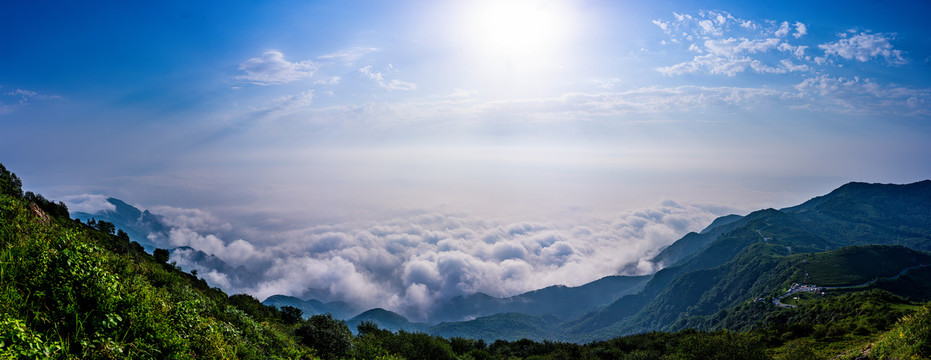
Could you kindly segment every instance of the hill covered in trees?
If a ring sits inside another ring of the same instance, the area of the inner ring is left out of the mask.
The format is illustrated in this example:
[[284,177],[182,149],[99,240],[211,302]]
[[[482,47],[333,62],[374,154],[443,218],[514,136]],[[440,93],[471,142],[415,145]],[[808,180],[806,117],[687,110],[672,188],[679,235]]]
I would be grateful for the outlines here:
[[[219,359],[340,359],[708,359],[931,358],[931,308],[928,304],[927,267],[903,272],[902,267],[925,262],[927,253],[899,246],[859,246],[795,254],[784,253],[785,243],[760,240],[738,248],[725,246],[721,253],[738,255],[714,262],[683,250],[673,257],[683,261],[706,261],[705,265],[666,280],[654,278],[650,282],[667,281],[663,291],[678,291],[687,299],[678,304],[669,298],[634,308],[631,320],[648,321],[642,309],[686,309],[671,318],[673,332],[649,332],[582,344],[521,339],[489,341],[466,337],[380,329],[372,320],[389,321],[403,326],[405,320],[385,311],[372,311],[358,317],[355,336],[345,323],[328,315],[303,316],[301,309],[287,306],[271,307],[246,294],[229,295],[169,263],[164,249],[157,249],[151,254],[108,221],[83,222],[71,219],[66,205],[23,190],[21,181],[0,164],[0,359],[185,359],[196,358]],[[796,281],[802,275],[828,284],[849,285],[865,279],[875,279],[868,287],[831,291],[826,295],[801,298],[797,308],[780,308],[745,296],[757,296],[756,286],[768,297],[785,291],[786,282]],[[506,326],[530,335],[536,327],[567,323],[555,317],[542,318],[512,313],[444,326],[495,332]],[[889,219],[899,225],[880,222],[870,226],[909,239],[923,236],[922,218],[899,214]],[[719,226],[734,227],[712,242],[692,248],[705,252],[723,238],[741,245],[740,219]],[[574,325],[581,326],[605,319],[597,330],[618,327],[617,317],[591,312]],[[826,244],[800,235],[790,246],[815,248]],[[857,208],[868,220],[887,210],[866,204]],[[820,226],[832,231],[844,231],[839,227],[823,221],[801,225],[804,230]],[[764,237],[777,236],[772,224],[756,223]],[[874,260],[875,266],[864,266],[863,259]],[[716,302],[725,306],[702,307]],[[762,268],[769,276],[755,273]],[[862,236],[864,245],[872,241]]]

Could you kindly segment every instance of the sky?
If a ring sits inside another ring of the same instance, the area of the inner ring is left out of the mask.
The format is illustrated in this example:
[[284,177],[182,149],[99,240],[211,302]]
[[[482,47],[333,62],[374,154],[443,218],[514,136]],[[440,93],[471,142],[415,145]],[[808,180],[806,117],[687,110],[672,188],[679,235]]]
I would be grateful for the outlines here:
[[278,293],[349,300],[422,314],[433,300],[480,291],[502,297],[553,284],[579,285],[615,273],[649,273],[659,266],[642,260],[689,231],[698,231],[718,215],[794,205],[851,181],[909,183],[931,177],[931,26],[925,18],[931,5],[919,1],[779,2],[701,1],[636,2],[591,0],[409,1],[166,1],[138,4],[130,2],[7,1],[0,4],[0,162],[20,176],[27,189],[67,201],[72,210],[104,210],[108,195],[166,216],[174,231],[160,238],[166,246],[189,245],[251,270],[254,282],[244,282],[208,268],[209,281],[229,291],[244,291],[262,297]]

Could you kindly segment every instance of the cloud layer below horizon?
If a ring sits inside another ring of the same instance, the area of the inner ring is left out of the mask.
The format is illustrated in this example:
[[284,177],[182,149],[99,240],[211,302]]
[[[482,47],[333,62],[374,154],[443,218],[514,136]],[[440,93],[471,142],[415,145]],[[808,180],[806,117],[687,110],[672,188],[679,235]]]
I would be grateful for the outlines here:
[[[653,273],[663,264],[652,264],[648,259],[660,249],[690,231],[697,231],[708,225],[721,209],[681,204],[668,200],[656,206],[632,211],[605,218],[579,217],[545,222],[513,221],[450,213],[422,212],[380,221],[331,224],[266,234],[264,241],[224,238],[234,234],[232,226],[205,211],[161,206],[152,209],[172,229],[166,234],[150,234],[149,240],[164,248],[189,247],[194,250],[178,249],[171,258],[186,270],[198,270],[199,276],[230,293],[249,293],[260,299],[279,294],[324,301],[347,301],[365,308],[380,307],[397,311],[416,320],[425,320],[437,301],[477,293],[506,297],[553,285],[579,286],[609,275],[636,275]],[[99,197],[71,198],[70,206],[87,210],[98,204]],[[229,267],[219,268],[197,255],[197,249],[224,261]]]

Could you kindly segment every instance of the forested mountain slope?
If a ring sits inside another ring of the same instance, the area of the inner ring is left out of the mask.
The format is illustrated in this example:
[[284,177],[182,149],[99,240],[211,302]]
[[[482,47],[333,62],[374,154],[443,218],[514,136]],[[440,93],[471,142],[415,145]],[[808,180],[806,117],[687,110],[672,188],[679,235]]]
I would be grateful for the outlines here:
[[[693,249],[698,246],[680,246],[679,242],[691,244],[701,242],[707,244],[693,254],[683,251],[668,259],[681,259],[672,266],[659,271],[640,293],[623,297],[605,308],[568,323],[569,333],[584,338],[601,338],[654,330],[679,328],[674,324],[692,316],[707,316],[756,298],[769,296],[782,284],[807,281],[799,276],[798,270],[775,270],[791,268],[794,254],[823,252],[853,245],[875,244],[904,246],[916,250],[928,250],[931,238],[931,180],[905,185],[894,185],[851,183],[798,206],[781,210],[761,210],[738,219],[733,217],[700,234],[690,233],[668,248]],[[850,262],[843,270],[854,273],[872,268],[878,263],[900,270],[911,265],[914,256],[875,258],[871,261],[864,259]],[[811,272],[828,271],[823,268],[808,266]]]

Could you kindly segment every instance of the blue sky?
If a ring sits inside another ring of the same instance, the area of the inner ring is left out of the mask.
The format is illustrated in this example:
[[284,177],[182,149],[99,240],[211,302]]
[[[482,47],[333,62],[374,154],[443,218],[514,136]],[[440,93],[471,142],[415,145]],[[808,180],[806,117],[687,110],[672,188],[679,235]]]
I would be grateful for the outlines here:
[[[850,181],[907,183],[931,177],[931,30],[926,19],[930,5],[919,1],[810,2],[678,1],[662,2],[519,0],[511,1],[215,1],[109,2],[19,1],[0,4],[0,130],[0,160],[32,189],[53,198],[80,199],[111,195],[143,207],[193,211],[225,226],[211,228],[224,245],[234,239],[287,238],[284,234],[310,226],[390,219],[412,212],[461,212],[482,218],[532,220],[607,218],[672,203],[700,212],[691,226],[677,226],[654,245],[670,241],[715,214],[793,205]],[[610,266],[590,273],[603,276]],[[559,282],[553,277],[534,284]]]

